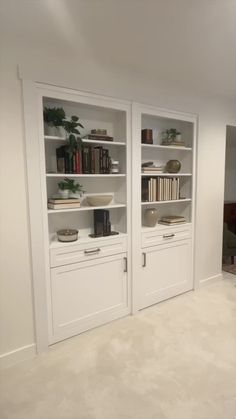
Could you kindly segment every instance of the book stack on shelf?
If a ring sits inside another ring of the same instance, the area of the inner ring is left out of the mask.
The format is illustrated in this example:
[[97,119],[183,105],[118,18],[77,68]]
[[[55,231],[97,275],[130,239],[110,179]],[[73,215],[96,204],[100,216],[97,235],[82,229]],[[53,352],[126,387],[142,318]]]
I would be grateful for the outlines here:
[[62,209],[68,209],[79,208],[80,206],[80,200],[76,198],[60,199],[62,198],[52,198],[48,200],[48,209],[55,209],[53,210]]
[[142,173],[154,173],[152,174],[159,173],[163,173],[165,168],[165,166],[154,164],[156,163],[150,162],[145,162],[144,164],[143,162],[141,167]]
[[91,134],[89,134],[83,137],[83,139],[86,139],[96,141],[113,141],[113,137],[107,135],[107,130],[103,129],[92,129],[91,132]]
[[186,218],[183,216],[173,215],[169,215],[171,216],[163,216],[158,222],[159,224],[170,225],[176,225],[186,223]]
[[56,149],[57,167],[57,173],[74,174],[109,174],[111,167],[111,158],[109,154],[109,150],[101,146],[83,146],[82,150],[76,150],[71,157],[67,150],[67,146],[64,145]]
[[180,187],[179,178],[171,177],[159,177],[155,178],[142,178],[142,202],[166,201],[171,200],[178,200],[180,196]]

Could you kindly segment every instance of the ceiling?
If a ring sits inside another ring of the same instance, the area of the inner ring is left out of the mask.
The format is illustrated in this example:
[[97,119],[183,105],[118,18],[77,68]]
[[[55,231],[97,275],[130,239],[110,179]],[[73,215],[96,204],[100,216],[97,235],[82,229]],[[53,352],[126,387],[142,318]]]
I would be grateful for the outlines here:
[[1,0],[0,6],[1,20],[1,35],[10,42],[14,37],[27,45],[29,42],[37,48],[43,43],[47,49],[51,46],[56,54],[65,49],[69,55],[85,58],[90,57],[107,67],[117,71],[124,70],[130,73],[140,73],[148,78],[173,82],[233,98],[236,98],[236,0],[6,0]]

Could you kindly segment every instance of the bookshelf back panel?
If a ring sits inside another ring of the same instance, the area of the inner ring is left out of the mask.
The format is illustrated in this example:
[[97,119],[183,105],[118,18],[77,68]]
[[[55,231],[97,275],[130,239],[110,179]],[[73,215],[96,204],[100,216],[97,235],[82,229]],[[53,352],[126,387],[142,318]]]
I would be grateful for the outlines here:
[[161,217],[171,215],[185,216],[187,222],[191,222],[191,202],[181,202],[177,203],[169,203],[155,204],[147,206],[143,206],[141,210],[142,212],[142,226],[146,226],[145,223],[145,210],[148,209],[152,208],[156,208],[158,212],[158,221]]
[[[153,144],[157,144],[157,145],[162,143],[161,133],[167,129],[175,128],[182,133],[182,139],[187,147],[192,147],[193,141],[193,123],[185,121],[174,119],[155,116],[144,114],[142,114],[141,125],[142,129],[153,129]],[[139,136],[141,137],[141,132]]]
[[[126,195],[126,183],[125,178],[111,178],[107,177],[101,178],[76,178],[75,182],[83,186],[84,191],[85,189],[85,194],[102,194],[102,193],[114,195],[114,202],[125,203],[127,202]],[[63,180],[63,178],[47,178],[47,198],[51,198],[54,195],[58,193],[58,185],[57,185],[59,181]]]
[[157,164],[158,165],[165,166],[168,161],[171,160],[179,160],[181,164],[181,173],[192,173],[192,153],[190,152],[184,152],[180,150],[164,149],[163,150],[157,149],[151,149],[143,147],[142,150],[142,163],[149,161],[151,161]]
[[[45,157],[46,173],[57,173],[57,168],[56,149],[61,146],[66,144],[66,141],[46,141],[45,144]],[[126,148],[124,147],[109,145],[109,141],[106,145],[102,145],[103,149],[108,149],[109,151],[109,156],[114,160],[118,160],[119,162],[119,172],[122,173],[126,173]],[[99,146],[99,142],[97,145]],[[96,144],[94,145],[92,146],[96,146]]]
[[107,129],[107,135],[114,137],[114,141],[126,142],[126,113],[123,111],[100,107],[91,105],[87,105],[79,103],[66,101],[57,99],[44,98],[43,102],[44,106],[49,107],[63,107],[67,117],[74,115],[78,116],[80,121],[84,128],[79,129],[82,137],[90,133],[92,129]]
[[[48,221],[49,229],[49,234],[55,234],[58,230],[68,228],[75,228],[79,230],[87,230],[88,234],[93,233],[94,217],[94,211],[82,211],[80,212],[63,213],[53,214],[49,214],[49,223]],[[110,218],[112,229],[123,233],[127,233],[126,218],[126,208],[115,208],[109,210]]]
[[[182,199],[187,198],[191,198],[192,196],[192,177],[179,177],[179,188],[180,194],[179,198]],[[158,190],[158,177],[153,178],[154,179],[156,183],[156,190]],[[142,177],[141,186],[141,190],[142,188],[142,185],[143,179],[151,180],[151,177]],[[161,177],[161,179],[165,179],[165,177]],[[172,179],[168,177],[169,181],[170,180]],[[141,197],[142,195],[142,190],[141,191]],[[148,195],[145,196],[148,197]],[[144,199],[147,200],[147,199],[148,198]]]

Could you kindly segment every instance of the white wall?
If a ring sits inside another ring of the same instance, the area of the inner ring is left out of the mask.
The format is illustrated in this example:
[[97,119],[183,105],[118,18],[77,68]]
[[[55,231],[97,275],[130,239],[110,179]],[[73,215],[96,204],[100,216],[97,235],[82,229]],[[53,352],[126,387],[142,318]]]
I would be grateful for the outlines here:
[[[0,343],[0,354],[4,354],[34,343],[34,334],[29,229],[27,202],[24,135],[21,82],[18,76],[18,63],[25,75],[36,80],[122,98],[199,114],[198,168],[196,238],[196,275],[199,282],[221,273],[222,224],[223,210],[225,145],[226,124],[236,125],[235,107],[225,99],[221,99],[192,91],[182,84],[159,81],[157,78],[109,64],[109,59],[105,64],[93,57],[85,39],[79,39],[76,46],[63,41],[59,35],[53,37],[53,31],[47,15],[38,15],[35,11],[35,20],[29,23],[32,36],[27,35],[23,26],[15,32],[13,22],[9,30],[1,36],[1,91],[0,100],[1,110],[0,114],[1,122],[1,197],[3,197],[0,208],[1,214],[1,248],[0,255],[1,261],[0,328],[1,332]],[[38,8],[40,2],[33,2]]]
[[226,144],[226,148],[225,169],[225,192],[224,197],[225,201],[236,201],[236,184],[235,186],[236,180],[236,127],[229,126],[228,128],[227,126]]

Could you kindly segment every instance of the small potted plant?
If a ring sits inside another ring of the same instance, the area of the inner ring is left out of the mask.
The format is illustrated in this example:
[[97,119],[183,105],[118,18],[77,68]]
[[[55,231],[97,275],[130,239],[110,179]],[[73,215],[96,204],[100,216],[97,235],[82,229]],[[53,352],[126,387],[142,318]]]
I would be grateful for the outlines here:
[[169,145],[170,145],[174,142],[181,142],[182,138],[181,134],[177,129],[171,128],[170,129],[166,129],[163,133],[162,131],[162,144]]
[[62,181],[58,183],[59,192],[60,196],[64,199],[71,198],[80,198],[84,192],[83,186],[78,183],[77,182],[76,184],[74,179],[70,179],[66,177]]
[[64,119],[63,122],[63,126],[67,134],[67,138],[68,142],[67,152],[68,152],[71,158],[74,153],[74,152],[80,149],[81,149],[82,144],[82,140],[79,136],[80,132],[78,129],[78,127],[84,128],[82,124],[78,122],[80,117],[73,115],[70,120]]
[[45,135],[55,136],[59,136],[63,137],[64,133],[63,121],[66,117],[65,112],[63,108],[58,108],[54,107],[52,108],[48,107],[44,107],[43,113],[44,121],[44,129]]

